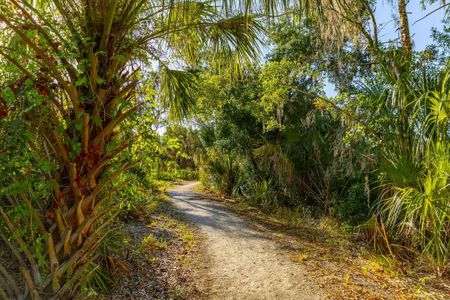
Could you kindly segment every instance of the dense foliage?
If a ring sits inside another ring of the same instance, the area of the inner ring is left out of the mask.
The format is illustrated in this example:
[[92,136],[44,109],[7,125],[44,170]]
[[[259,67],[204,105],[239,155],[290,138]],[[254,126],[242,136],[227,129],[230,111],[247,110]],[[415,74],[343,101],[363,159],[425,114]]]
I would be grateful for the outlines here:
[[[199,113],[195,119],[203,147],[203,183],[211,189],[242,198],[268,212],[283,208],[306,210],[316,215],[328,215],[359,228],[376,248],[397,259],[428,261],[437,273],[441,275],[448,270],[450,241],[449,138],[449,123],[450,67],[448,59],[448,32],[434,33],[436,44],[420,52],[410,52],[408,44],[386,46],[374,43],[377,38],[364,31],[354,33],[354,40],[349,39],[329,49],[323,45],[324,39],[318,36],[321,20],[310,17],[298,22],[288,17],[280,20],[269,29],[269,40],[273,45],[265,63],[251,68],[237,81],[219,75],[203,74],[198,78],[199,89],[197,98]],[[324,88],[328,81],[333,82],[339,93],[334,97],[327,97]]]
[[[233,67],[255,55],[254,45],[260,28],[251,15],[236,14],[235,5],[221,7],[200,1],[168,1],[100,0],[87,1],[69,0],[32,1],[20,0],[1,0],[0,5],[0,69],[1,73],[0,122],[2,171],[1,175],[0,236],[6,253],[4,259],[18,262],[5,269],[1,263],[0,297],[5,298],[68,298],[90,289],[90,278],[96,274],[102,260],[101,244],[113,233],[117,215],[129,206],[125,201],[127,196],[134,196],[143,186],[148,188],[148,160],[158,155],[181,158],[187,154],[169,138],[164,144],[152,143],[156,136],[150,130],[162,114],[179,117],[187,113],[191,106],[192,73],[170,66],[174,60],[192,66],[200,56],[227,60]],[[171,108],[163,112],[159,108]]]
[[[159,180],[196,179],[198,175],[208,188],[243,199],[267,212],[281,208],[306,211],[315,216],[328,215],[359,228],[377,249],[397,259],[426,261],[439,276],[449,270],[450,224],[450,47],[449,24],[444,22],[443,31],[433,30],[434,44],[421,51],[414,51],[405,1],[397,0],[399,42],[381,42],[375,15],[376,1],[365,0],[279,1],[175,1],[123,0],[0,0],[0,298],[63,299],[88,296],[107,289],[108,275],[114,267],[113,257],[125,243],[118,221],[154,192]],[[257,59],[261,45],[266,42],[271,45],[264,61]],[[338,92],[335,97],[328,97],[324,89],[332,82]],[[425,6],[436,1],[422,1]]]

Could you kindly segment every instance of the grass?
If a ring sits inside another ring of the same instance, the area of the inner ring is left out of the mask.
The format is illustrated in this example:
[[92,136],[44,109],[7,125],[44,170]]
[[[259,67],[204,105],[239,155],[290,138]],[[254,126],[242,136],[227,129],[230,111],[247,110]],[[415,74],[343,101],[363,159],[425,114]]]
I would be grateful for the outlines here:
[[[170,202],[168,196],[164,194],[160,194],[149,202],[147,205],[148,210],[152,216],[152,220],[149,224],[150,227],[163,231],[170,234],[172,240],[175,239],[181,242],[184,246],[188,246],[190,247],[198,243],[200,239],[194,228],[188,224],[183,215],[176,210],[175,209]],[[158,242],[159,240],[152,236],[149,236],[149,242]]]
[[168,242],[162,238],[157,238],[153,235],[155,234],[150,233],[148,236],[143,239],[142,244],[146,249],[151,248],[163,249],[167,249],[168,247]]
[[177,227],[176,231],[179,236],[180,240],[187,246],[191,247],[195,246],[195,244],[199,242],[197,238],[193,232],[188,228],[184,225]]
[[[153,193],[143,206],[133,213],[134,219],[128,219],[125,227],[129,228],[133,240],[129,247],[131,270],[127,280],[119,280],[125,284],[116,288],[125,293],[131,289],[140,293],[137,298],[178,299],[197,299],[202,298],[203,292],[198,279],[205,269],[202,256],[199,248],[202,237],[190,223],[173,206],[168,196],[164,192],[171,186],[163,181],[158,187],[159,191]],[[142,290],[146,290],[146,296],[142,296]]]
[[158,190],[162,192],[166,190],[172,186],[174,184],[170,181],[160,180],[154,180],[154,183],[157,189]]
[[[203,237],[185,218],[184,215],[179,212],[174,208],[166,194],[161,194],[147,205],[149,209],[152,213],[153,217],[149,225],[150,226],[161,231],[169,232],[171,241],[179,247],[180,252],[177,256],[177,260],[184,264],[192,264],[200,261],[196,258],[194,258],[198,253]],[[203,268],[205,266],[199,266]]]

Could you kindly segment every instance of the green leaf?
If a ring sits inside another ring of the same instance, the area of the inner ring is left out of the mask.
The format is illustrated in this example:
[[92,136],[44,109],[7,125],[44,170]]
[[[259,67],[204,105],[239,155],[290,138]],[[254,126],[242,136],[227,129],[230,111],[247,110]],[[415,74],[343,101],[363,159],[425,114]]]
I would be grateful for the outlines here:
[[75,122],[74,126],[76,130],[81,131],[83,124],[80,120],[79,122]]
[[81,77],[83,78],[79,78],[76,82],[75,85],[78,86],[87,86],[88,82],[88,81],[86,77]]
[[99,77],[96,79],[96,83],[100,85],[106,82],[105,80]]
[[8,103],[13,103],[16,99],[14,93],[10,87],[7,87],[3,89],[2,94],[3,99]]
[[92,120],[94,123],[95,124],[98,126],[101,126],[102,125],[102,121],[99,116],[96,115],[92,117]]
[[53,167],[50,161],[44,160],[43,159],[40,163],[40,167],[43,171],[48,173],[51,172],[51,171]]

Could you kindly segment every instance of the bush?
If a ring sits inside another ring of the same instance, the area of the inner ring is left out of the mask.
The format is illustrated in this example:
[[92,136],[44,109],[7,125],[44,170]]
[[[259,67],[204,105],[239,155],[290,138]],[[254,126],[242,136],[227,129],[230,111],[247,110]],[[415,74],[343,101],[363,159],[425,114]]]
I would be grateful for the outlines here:
[[335,210],[338,217],[343,221],[352,225],[357,225],[362,223],[367,220],[370,208],[365,188],[365,184],[362,182],[352,184],[347,191],[344,198],[338,199],[335,205]]
[[180,169],[175,171],[175,177],[176,175],[177,179],[188,180],[196,180],[199,178],[198,173],[197,171],[189,169]]
[[168,181],[172,181],[176,179],[177,179],[174,173],[172,172],[161,171],[157,176],[158,181],[159,180]]
[[178,179],[185,180],[197,180],[199,177],[198,172],[190,169],[175,169],[171,171],[162,171],[158,174],[157,179],[160,180],[169,181],[173,181]]
[[272,181],[263,180],[260,182],[255,182],[252,186],[252,191],[249,199],[252,204],[256,206],[261,208],[264,213],[268,213],[277,206],[277,195],[275,191],[272,186]]

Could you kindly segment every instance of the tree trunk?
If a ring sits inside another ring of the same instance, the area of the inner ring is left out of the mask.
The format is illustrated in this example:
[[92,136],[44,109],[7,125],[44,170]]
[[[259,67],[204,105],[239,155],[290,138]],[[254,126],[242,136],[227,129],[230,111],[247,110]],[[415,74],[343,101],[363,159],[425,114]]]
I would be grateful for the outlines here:
[[407,6],[406,0],[398,0],[398,7],[399,21],[400,27],[401,41],[401,45],[405,52],[406,58],[409,62],[411,60],[412,50],[412,43],[410,34],[409,23],[406,6]]
[[[86,14],[60,6],[59,2],[55,2],[61,15],[67,17],[66,22],[73,35],[81,37],[72,41],[79,53],[73,53],[72,61],[85,62],[82,69],[62,56],[59,61],[55,59],[61,53],[57,41],[46,34],[45,21],[35,22],[31,10],[17,1],[11,0],[13,11],[21,12],[22,19],[12,19],[7,15],[0,13],[0,21],[16,33],[23,43],[33,50],[42,67],[32,84],[36,90],[46,90],[45,107],[48,111],[47,128],[38,132],[46,146],[57,170],[52,178],[54,193],[49,205],[36,204],[24,194],[20,196],[33,212],[41,234],[46,238],[49,274],[42,274],[32,255],[25,253],[31,267],[29,272],[26,261],[20,266],[27,285],[23,294],[33,293],[33,299],[39,299],[41,291],[47,298],[68,298],[74,285],[69,278],[79,278],[88,273],[90,265],[96,258],[94,253],[102,239],[106,236],[106,228],[115,216],[114,205],[110,201],[123,186],[123,183],[112,185],[130,166],[116,159],[127,147],[131,139],[124,140],[117,130],[122,121],[138,110],[139,106],[135,104],[136,75],[128,65],[133,49],[125,42],[132,29],[133,17],[127,10],[117,10],[118,0],[104,1],[100,0],[83,2],[79,9]],[[20,249],[27,248],[21,237],[16,237],[10,247],[20,259]],[[43,122],[42,115],[29,111],[30,124],[36,128]],[[0,210],[0,216],[6,223],[11,234],[15,236],[16,228],[6,213]],[[39,34],[34,39],[28,38],[28,22]],[[136,7],[130,2],[129,11]],[[90,39],[91,43],[85,43],[84,39]],[[77,19],[79,27],[73,25]]]

